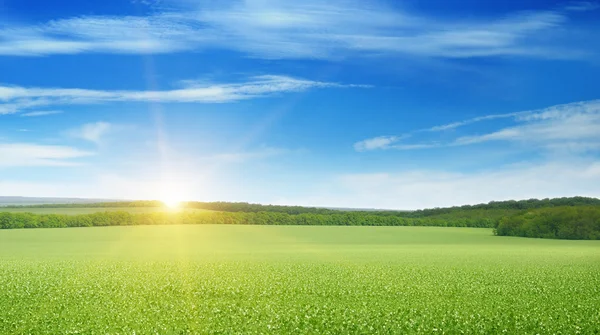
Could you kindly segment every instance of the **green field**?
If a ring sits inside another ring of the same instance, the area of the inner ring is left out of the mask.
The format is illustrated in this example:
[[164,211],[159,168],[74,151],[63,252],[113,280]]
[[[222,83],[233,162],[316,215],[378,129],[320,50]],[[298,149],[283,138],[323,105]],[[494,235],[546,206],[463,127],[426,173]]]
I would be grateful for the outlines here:
[[[19,213],[49,214],[61,214],[72,215],[89,214],[108,211],[109,212],[122,211],[134,214],[141,213],[149,213],[171,211],[167,208],[161,207],[87,207],[77,208],[79,207],[71,208],[47,208],[25,207],[15,208],[0,208],[0,212]],[[193,211],[209,211],[202,209],[194,209],[190,208],[188,209],[180,209],[178,210]]]
[[412,227],[351,227],[190,225],[11,230],[0,231],[0,334],[363,334],[600,334],[600,241],[565,241],[493,236],[491,229]]

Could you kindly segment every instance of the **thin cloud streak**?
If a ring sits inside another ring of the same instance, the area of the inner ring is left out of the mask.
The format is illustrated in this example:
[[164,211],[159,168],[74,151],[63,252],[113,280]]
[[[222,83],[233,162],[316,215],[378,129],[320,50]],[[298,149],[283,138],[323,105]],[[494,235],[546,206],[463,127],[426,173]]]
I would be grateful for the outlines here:
[[62,114],[63,112],[64,111],[56,110],[52,110],[48,111],[36,111],[24,113],[20,114],[21,117],[32,117],[47,116],[51,115]]
[[497,119],[510,118],[521,115],[525,113],[531,113],[529,112],[518,112],[516,113],[501,114],[489,115],[483,116],[461,121],[443,125],[433,127],[421,130],[420,131],[436,132],[454,129],[475,123],[491,120]]
[[[495,141],[509,141],[523,143],[533,146],[547,149],[568,148],[578,148],[578,151],[597,150],[597,144],[600,140],[600,100],[592,100],[552,106],[542,109],[503,114],[489,115],[413,131],[408,134],[399,136],[377,137],[357,142],[354,146],[357,151],[397,149],[395,150],[409,150],[463,146]],[[484,134],[465,135],[446,142],[434,141],[414,143],[402,143],[402,139],[408,138],[417,133],[435,133],[462,127],[476,123],[501,118],[512,119],[515,125]]]
[[[158,91],[124,91],[94,90],[74,88],[27,88],[15,86],[0,86],[0,114],[12,114],[22,112],[32,108],[39,108],[43,106],[76,105],[109,102],[150,102],[173,103],[224,103],[264,97],[289,92],[300,92],[316,88],[365,88],[369,85],[345,85],[337,83],[314,81],[285,76],[269,75],[252,77],[249,81],[241,83],[209,84],[201,84],[187,81],[187,86],[181,89]],[[33,116],[30,112],[22,115]]]
[[88,157],[95,154],[89,151],[85,151],[69,146],[49,145],[45,145],[26,143],[0,143],[0,168],[13,167],[38,166],[77,166],[82,164],[75,159]]

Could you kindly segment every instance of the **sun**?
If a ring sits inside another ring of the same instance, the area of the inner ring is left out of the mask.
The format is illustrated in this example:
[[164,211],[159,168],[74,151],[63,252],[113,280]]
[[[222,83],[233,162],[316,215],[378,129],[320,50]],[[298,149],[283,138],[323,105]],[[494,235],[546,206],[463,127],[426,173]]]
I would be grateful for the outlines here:
[[164,182],[156,189],[156,199],[160,200],[164,205],[167,208],[171,210],[178,210],[184,207],[184,203],[187,196],[187,191],[186,187],[182,183],[170,182]]
[[179,200],[174,199],[170,198],[169,199],[165,198],[166,199],[162,199],[161,201],[164,205],[170,209],[179,209],[181,205],[181,201]]

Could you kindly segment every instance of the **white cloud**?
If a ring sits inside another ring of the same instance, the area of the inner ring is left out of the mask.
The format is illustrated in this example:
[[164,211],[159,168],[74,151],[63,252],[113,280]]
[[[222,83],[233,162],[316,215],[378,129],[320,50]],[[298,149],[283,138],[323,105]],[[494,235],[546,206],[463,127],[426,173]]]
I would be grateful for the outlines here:
[[548,162],[536,164],[511,165],[472,173],[462,173],[436,169],[341,175],[331,181],[325,188],[321,187],[312,195],[301,197],[291,196],[282,203],[318,206],[394,209],[416,209],[481,203],[505,200],[573,196],[581,196],[600,197],[600,191],[596,185],[600,185],[600,161],[588,161],[574,160],[567,162]]
[[[63,113],[63,111],[55,110],[51,110],[47,111],[36,111],[28,112],[20,114],[20,116],[25,117],[34,117],[43,116],[54,115]],[[0,114],[2,114],[1,111]]]
[[25,111],[31,108],[38,108],[42,106],[51,106],[75,104],[86,104],[121,101],[132,102],[192,103],[217,103],[230,102],[262,97],[288,92],[300,92],[315,88],[338,87],[369,87],[364,85],[344,85],[336,83],[313,81],[285,76],[269,75],[252,77],[249,81],[239,83],[229,83],[221,84],[201,83],[186,81],[186,87],[179,89],[156,91],[94,90],[75,88],[28,88],[16,86],[0,86],[0,114],[11,114]]
[[[298,153],[302,150],[296,150],[264,146],[213,154],[202,154],[195,152],[185,152],[179,148],[167,146],[164,154],[151,158],[126,160],[127,168],[122,170],[98,169],[91,165],[79,173],[72,178],[57,176],[51,180],[36,182],[0,174],[0,193],[8,195],[21,196],[78,197],[113,199],[150,199],[175,198],[185,200],[193,199],[207,201],[225,200],[248,201],[243,195],[256,191],[248,189],[246,185],[238,183],[239,179],[223,172],[230,167],[249,162],[292,153]],[[0,148],[0,158],[2,153]]]
[[[197,199],[198,195],[207,192],[206,188],[208,184],[190,176],[186,179],[180,178],[165,180],[155,177],[144,177],[114,174],[102,174],[95,176],[90,176],[87,180],[74,181],[70,180],[34,182],[25,180],[11,180],[0,177],[0,191],[2,195],[19,196],[48,197],[56,197],[106,199],[125,199],[158,200],[173,196],[184,200]],[[195,191],[194,195],[189,195],[186,191]]]
[[[25,55],[72,54],[88,52],[119,53],[166,53],[195,50],[216,49],[236,50],[256,57],[269,58],[328,58],[350,55],[379,54],[458,58],[500,56],[506,55],[551,58],[577,58],[586,53],[571,46],[557,47],[559,41],[569,44],[567,14],[575,10],[593,10],[589,3],[573,4],[564,9],[513,14],[503,18],[479,20],[461,18],[449,19],[422,16],[387,6],[382,1],[358,2],[335,0],[326,2],[310,0],[300,2],[267,0],[263,1],[221,1],[209,4],[205,2],[190,4],[177,11],[161,12],[148,16],[85,16],[54,20],[34,26],[10,26],[0,29],[0,55]],[[554,37],[551,44],[546,38],[550,32]]]
[[400,137],[396,136],[381,136],[365,140],[355,143],[354,147],[356,151],[366,151],[380,149],[385,149],[389,148],[390,144],[394,143],[400,140]]
[[104,136],[108,134],[110,131],[114,130],[114,126],[112,124],[105,122],[97,122],[85,124],[80,127],[67,131],[67,134],[75,138],[77,138],[92,142],[98,144],[103,140]]
[[76,159],[90,156],[94,153],[67,146],[47,145],[24,143],[0,143],[0,168],[5,167],[40,166],[73,166],[81,164]]
[[414,131],[408,134],[423,133],[433,134],[480,122],[503,118],[512,119],[514,125],[506,127],[484,134],[474,134],[461,136],[445,142],[430,140],[426,142],[406,143],[401,142],[408,135],[387,137],[384,145],[365,146],[364,143],[381,143],[381,137],[366,140],[356,143],[355,147],[358,151],[384,149],[410,150],[443,147],[450,147],[470,145],[487,142],[514,142],[528,148],[534,147],[564,151],[570,148],[578,152],[598,150],[600,141],[600,100],[592,100],[548,107],[543,109],[504,114],[490,115]]

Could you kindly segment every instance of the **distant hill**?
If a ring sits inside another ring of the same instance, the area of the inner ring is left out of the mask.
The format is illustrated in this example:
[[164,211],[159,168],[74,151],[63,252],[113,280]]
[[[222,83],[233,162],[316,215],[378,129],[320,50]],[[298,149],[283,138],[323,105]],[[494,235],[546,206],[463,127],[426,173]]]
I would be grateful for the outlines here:
[[47,197],[33,197],[11,196],[0,196],[0,206],[28,206],[32,205],[55,204],[86,204],[104,202],[108,202],[119,201],[114,199],[99,199],[77,198],[69,198]]

